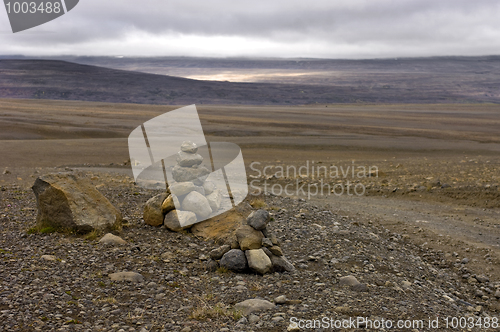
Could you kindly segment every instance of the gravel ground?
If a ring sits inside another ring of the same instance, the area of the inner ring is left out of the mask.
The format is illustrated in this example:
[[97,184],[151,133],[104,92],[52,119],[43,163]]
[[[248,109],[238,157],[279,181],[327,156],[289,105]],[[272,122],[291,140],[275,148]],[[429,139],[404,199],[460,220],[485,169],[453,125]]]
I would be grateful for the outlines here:
[[[217,247],[216,243],[197,238],[188,233],[177,233],[145,225],[142,219],[142,204],[156,193],[135,186],[128,176],[103,173],[78,172],[80,176],[87,176],[107,198],[121,210],[126,220],[122,230],[117,233],[128,243],[121,246],[106,246],[98,242],[100,236],[33,232],[36,207],[34,194],[27,188],[11,184],[2,185],[0,193],[0,331],[286,331],[292,318],[307,320],[328,318],[339,320],[365,316],[374,321],[393,320],[393,331],[405,330],[414,331],[438,330],[427,326],[429,320],[439,319],[439,330],[485,331],[484,325],[457,329],[445,325],[445,317],[473,318],[475,323],[495,322],[500,316],[500,279],[490,280],[479,271],[469,270],[467,257],[459,257],[412,244],[407,235],[394,233],[377,224],[336,214],[334,206],[317,206],[304,200],[272,196],[250,197],[248,203],[262,206],[274,216],[268,227],[280,239],[284,253],[297,268],[297,272],[267,275],[237,274],[219,269],[212,272],[206,269],[208,252]],[[284,294],[289,301],[271,309],[245,316],[233,309],[234,304],[254,297],[272,301]],[[144,282],[112,282],[108,274],[130,270],[144,276]],[[424,320],[424,327],[396,328],[397,320]],[[341,277],[354,276],[362,284],[352,287],[341,285]]]

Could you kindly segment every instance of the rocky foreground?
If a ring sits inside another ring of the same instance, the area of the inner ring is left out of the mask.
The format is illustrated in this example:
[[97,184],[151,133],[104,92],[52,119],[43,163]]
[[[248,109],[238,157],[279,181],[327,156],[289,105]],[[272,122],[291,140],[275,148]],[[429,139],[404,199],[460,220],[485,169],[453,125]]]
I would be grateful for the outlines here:
[[[108,235],[101,241],[104,234],[81,235],[57,233],[50,229],[35,229],[36,205],[34,194],[30,189],[7,184],[0,190],[0,331],[11,331],[300,331],[290,323],[302,319],[305,327],[308,320],[319,319],[347,320],[361,316],[374,321],[423,320],[425,326],[385,329],[418,331],[431,330],[483,331],[487,320],[493,330],[500,314],[500,279],[490,280],[479,271],[469,271],[467,257],[451,256],[412,244],[408,235],[392,233],[378,225],[333,213],[335,206],[318,207],[305,201],[273,196],[248,197],[247,202],[270,213],[271,220],[266,227],[276,236],[288,258],[296,269],[292,272],[265,274],[235,273],[223,268],[214,269],[209,263],[210,252],[221,245],[200,239],[189,233],[178,233],[145,224],[142,218],[143,204],[158,192],[138,188],[125,176],[83,173],[121,211],[125,222],[122,229],[113,232],[122,239]],[[446,327],[446,317],[464,318],[475,323],[470,329]],[[439,328],[429,328],[428,321],[438,318]]]

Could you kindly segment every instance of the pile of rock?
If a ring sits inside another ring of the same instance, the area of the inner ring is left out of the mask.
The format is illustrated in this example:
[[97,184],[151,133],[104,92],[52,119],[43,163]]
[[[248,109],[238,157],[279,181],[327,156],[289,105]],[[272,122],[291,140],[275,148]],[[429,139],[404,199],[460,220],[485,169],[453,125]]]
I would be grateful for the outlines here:
[[236,236],[235,240],[231,245],[227,244],[212,250],[209,255],[211,259],[208,264],[208,269],[217,269],[219,266],[235,272],[245,272],[252,271],[261,274],[276,272],[291,272],[295,270],[294,266],[284,256],[278,240],[275,235],[271,234],[267,229],[267,224],[270,220],[270,216],[268,212],[264,210],[258,210],[251,213],[248,217],[245,224],[240,226],[236,231]]
[[172,175],[175,182],[169,184],[168,192],[157,195],[146,202],[143,217],[146,224],[154,226],[159,226],[163,225],[167,228],[173,231],[178,231],[189,228],[197,222],[205,219],[214,214],[221,208],[222,194],[215,184],[207,180],[210,172],[205,166],[201,165],[204,158],[198,153],[198,148],[196,144],[188,141],[184,141],[181,146],[181,151],[177,152],[176,164],[172,170]]

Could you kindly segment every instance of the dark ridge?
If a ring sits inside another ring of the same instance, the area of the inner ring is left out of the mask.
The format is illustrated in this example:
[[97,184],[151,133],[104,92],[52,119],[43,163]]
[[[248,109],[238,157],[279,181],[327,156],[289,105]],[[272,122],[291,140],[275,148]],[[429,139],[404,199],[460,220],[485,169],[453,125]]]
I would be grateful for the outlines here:
[[[194,80],[170,76],[106,68],[57,60],[0,60],[0,98],[16,98],[70,100],[150,104],[169,104],[173,105],[198,104],[243,104],[266,105],[289,105],[363,102],[368,103],[447,103],[500,102],[498,66],[500,62],[497,57],[474,60],[453,59],[453,63],[461,61],[463,69],[456,75],[446,59],[424,60],[447,71],[444,75],[438,71],[432,76],[395,71],[397,60],[365,60],[361,61],[347,60],[353,74],[340,84],[331,83],[327,85],[264,83],[243,83]],[[364,72],[376,68],[383,71],[371,76]],[[361,66],[356,71],[355,62]],[[383,76],[383,82],[377,80]]]

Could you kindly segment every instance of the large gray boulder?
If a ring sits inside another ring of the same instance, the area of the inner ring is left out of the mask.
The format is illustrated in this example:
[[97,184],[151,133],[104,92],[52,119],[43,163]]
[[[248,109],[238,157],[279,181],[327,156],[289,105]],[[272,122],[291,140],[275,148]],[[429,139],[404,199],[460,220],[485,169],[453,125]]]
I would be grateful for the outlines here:
[[164,216],[162,205],[167,198],[167,193],[162,193],[151,198],[146,202],[144,207],[143,214],[143,219],[147,225],[156,226],[160,226],[163,224]]
[[81,232],[88,232],[94,230],[103,230],[112,228],[121,225],[122,217],[121,213],[89,182],[70,173],[46,174],[37,178],[32,188],[36,196],[38,209],[37,222],[39,226],[51,226],[56,228],[71,229]]
[[262,249],[255,249],[251,250],[244,251],[246,256],[249,268],[254,271],[261,274],[265,274],[271,271],[273,265],[270,259]]
[[207,217],[212,213],[212,209],[206,197],[199,193],[194,191],[188,194],[182,201],[182,210],[194,212],[199,218],[203,219]]
[[248,267],[247,260],[245,254],[242,250],[236,249],[232,249],[225,253],[220,261],[220,266],[232,271],[237,272],[244,272]]

